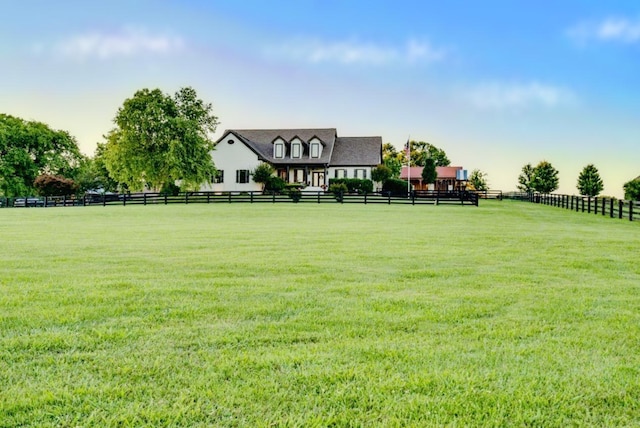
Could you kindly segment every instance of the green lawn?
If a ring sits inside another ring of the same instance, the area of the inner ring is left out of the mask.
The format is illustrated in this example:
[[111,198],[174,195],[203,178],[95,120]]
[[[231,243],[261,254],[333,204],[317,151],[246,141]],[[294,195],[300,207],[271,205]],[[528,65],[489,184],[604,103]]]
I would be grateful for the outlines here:
[[0,426],[442,426],[632,426],[640,423],[640,224],[527,203],[482,201],[480,207],[311,204],[241,204],[18,209],[0,209]]

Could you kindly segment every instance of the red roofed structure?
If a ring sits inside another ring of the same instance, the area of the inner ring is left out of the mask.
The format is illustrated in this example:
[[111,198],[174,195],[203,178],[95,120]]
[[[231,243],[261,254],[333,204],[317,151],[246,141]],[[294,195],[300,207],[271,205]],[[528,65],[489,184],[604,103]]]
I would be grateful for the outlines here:
[[405,180],[409,180],[414,190],[425,190],[446,191],[463,190],[466,186],[466,180],[459,180],[458,171],[463,171],[463,167],[457,166],[436,167],[437,178],[431,189],[427,183],[423,183],[422,174],[423,167],[411,167],[409,168],[405,166],[401,169],[400,179]]

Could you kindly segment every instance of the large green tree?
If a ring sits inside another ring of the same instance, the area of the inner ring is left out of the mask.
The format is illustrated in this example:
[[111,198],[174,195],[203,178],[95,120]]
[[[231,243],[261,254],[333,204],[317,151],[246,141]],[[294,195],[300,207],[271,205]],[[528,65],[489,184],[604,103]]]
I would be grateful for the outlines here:
[[534,173],[534,167],[529,163],[523,166],[522,171],[518,178],[518,184],[517,188],[522,192],[530,193],[534,191],[532,185],[532,181]]
[[542,161],[534,168],[531,180],[531,186],[533,190],[542,193],[551,193],[557,189],[559,184],[558,171],[547,161]]
[[625,193],[625,199],[632,200],[640,200],[640,176],[624,184],[623,189]]
[[8,197],[23,196],[35,193],[34,182],[37,177],[42,174],[48,174],[69,177],[80,160],[81,156],[75,139],[67,131],[54,130],[42,122],[30,121],[4,114],[0,114],[0,192]]
[[264,191],[266,185],[269,181],[275,172],[274,168],[271,164],[263,162],[256,167],[252,173],[253,179],[254,182],[262,184],[262,190]]
[[163,93],[158,89],[143,89],[136,92],[133,97],[125,100],[123,105],[118,111],[114,120],[116,127],[106,137],[105,164],[111,178],[120,183],[130,190],[141,190],[146,187],[157,190],[179,181],[181,186],[186,189],[193,189],[210,180],[216,171],[209,152],[214,149],[214,143],[210,138],[218,123],[217,117],[213,115],[212,106],[199,99],[194,89],[187,87],[181,89],[172,96]]
[[598,195],[603,189],[603,182],[596,167],[592,164],[588,164],[590,165],[585,166],[579,175],[577,183],[577,189],[581,195],[593,197]]

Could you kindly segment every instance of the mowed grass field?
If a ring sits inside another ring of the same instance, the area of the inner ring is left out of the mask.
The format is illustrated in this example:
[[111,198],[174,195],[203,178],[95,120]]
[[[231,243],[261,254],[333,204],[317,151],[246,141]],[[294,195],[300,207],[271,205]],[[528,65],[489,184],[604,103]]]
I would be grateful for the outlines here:
[[520,202],[481,201],[480,207],[442,206],[375,206],[327,204],[240,204],[21,209],[0,209],[0,427],[188,426],[640,426],[640,224]]

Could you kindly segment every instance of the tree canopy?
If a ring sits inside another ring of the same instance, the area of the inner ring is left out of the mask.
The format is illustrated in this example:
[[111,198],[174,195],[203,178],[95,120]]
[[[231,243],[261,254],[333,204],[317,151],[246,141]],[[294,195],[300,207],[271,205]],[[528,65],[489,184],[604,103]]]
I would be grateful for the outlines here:
[[623,189],[625,193],[625,199],[632,200],[640,200],[640,176],[624,184]]
[[[445,151],[429,143],[421,141],[410,141],[410,166],[425,166],[428,159],[433,159],[435,166],[449,166],[450,162]],[[385,143],[382,148],[383,164],[391,170],[393,179],[399,177],[402,167],[407,164],[406,153],[406,144],[404,149],[399,151],[390,143]]]
[[534,191],[532,185],[532,181],[534,173],[534,169],[530,163],[527,164],[522,167],[522,172],[518,178],[518,185],[517,187],[520,191],[530,193]]
[[585,166],[579,175],[577,182],[577,188],[580,194],[585,196],[589,196],[593,197],[598,195],[603,189],[603,182],[596,167],[592,164],[588,164],[590,165]]
[[163,93],[158,89],[143,89],[136,92],[133,97],[125,100],[123,105],[118,111],[114,120],[116,126],[106,137],[104,163],[111,177],[131,190],[142,190],[145,186],[157,190],[177,181],[186,189],[195,188],[205,182],[210,181],[216,170],[209,153],[214,147],[214,143],[210,138],[218,123],[217,117],[212,114],[212,106],[199,99],[194,89],[187,87],[181,89],[172,96]]
[[533,190],[542,193],[551,193],[557,189],[559,184],[558,172],[552,165],[552,164],[546,161],[541,161],[533,170],[533,174],[531,180],[531,186]]
[[34,121],[30,121],[4,114],[0,114],[0,192],[9,197],[30,195],[35,193],[34,182],[39,175],[46,174],[69,177],[81,158],[80,152],[75,139],[66,131],[52,129],[44,123]]
[[479,169],[474,169],[471,173],[469,177],[468,183],[473,190],[484,191],[488,190],[487,174]]

